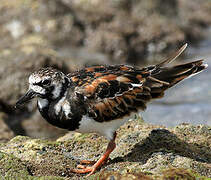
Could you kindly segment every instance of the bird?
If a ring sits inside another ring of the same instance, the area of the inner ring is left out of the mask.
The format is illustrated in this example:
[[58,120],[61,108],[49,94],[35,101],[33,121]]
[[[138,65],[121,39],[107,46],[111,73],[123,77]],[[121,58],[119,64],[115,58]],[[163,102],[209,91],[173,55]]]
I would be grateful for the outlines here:
[[109,142],[105,153],[95,162],[84,160],[75,169],[71,169],[71,172],[78,173],[88,173],[88,177],[97,171],[96,170],[106,163],[109,158],[110,153],[114,150],[116,146],[115,141],[117,129],[126,122],[135,114],[145,110],[149,101],[155,99],[164,97],[164,91],[183,80],[196,74],[204,70],[208,65],[201,60],[181,64],[172,66],[166,66],[171,62],[177,58],[186,48],[188,44],[184,44],[182,47],[165,60],[158,64],[145,67],[136,67],[128,65],[99,65],[87,67],[68,74],[65,74],[59,70],[49,67],[41,69],[32,73],[29,77],[29,90],[17,101],[15,106],[19,108],[25,103],[36,97],[38,109],[43,117],[51,124],[60,128],[81,133],[96,133],[107,138]]

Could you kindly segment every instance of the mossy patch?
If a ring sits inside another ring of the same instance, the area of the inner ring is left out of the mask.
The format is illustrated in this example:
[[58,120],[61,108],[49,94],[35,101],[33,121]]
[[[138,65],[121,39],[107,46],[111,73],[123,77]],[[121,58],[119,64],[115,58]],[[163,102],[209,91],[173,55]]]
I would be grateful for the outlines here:
[[198,179],[203,180],[208,179],[206,180],[210,179],[205,177],[198,175],[200,174],[195,173],[192,171],[187,169],[179,168],[170,168],[165,170],[161,173],[164,175],[160,176],[163,178],[161,179],[168,180],[194,180]]
[[[168,129],[161,126],[150,125],[146,123],[139,123],[135,120],[127,123],[118,130],[116,139],[117,147],[111,154],[111,159],[94,174],[87,179],[102,179],[111,178],[116,179],[120,178],[127,179],[178,179],[209,178],[211,173],[210,166],[210,155],[209,126],[197,127],[189,125],[181,125],[172,129]],[[85,175],[78,175],[71,173],[70,169],[75,168],[80,160],[86,159],[89,160],[98,160],[100,156],[104,153],[108,143],[106,139],[95,134],[73,134],[69,133],[68,139],[62,138],[58,141],[53,141],[37,139],[22,136],[18,136],[6,143],[0,145],[0,150],[2,153],[10,155],[15,158],[15,162],[20,162],[22,169],[14,171],[22,171],[24,175],[36,177],[40,177],[49,179],[50,176],[68,179],[85,179]],[[10,164],[14,161],[12,159],[7,162]],[[198,136],[199,140],[197,141]]]
[[125,180],[153,180],[152,177],[148,176],[141,172],[137,173],[128,173],[122,174],[114,171],[108,172],[104,172],[104,171],[99,174],[95,176],[96,177],[92,179],[99,180],[97,179],[102,180],[111,180],[109,179],[116,180],[122,179]]
[[60,143],[55,141],[51,142],[51,141],[37,139],[33,139],[26,137],[18,136],[13,139],[7,143],[7,145],[1,147],[1,151],[8,153],[17,158],[26,164],[28,169],[32,175],[37,176],[37,175],[42,176],[53,176],[51,175],[58,176],[70,176],[70,173],[68,169],[75,167],[75,161],[72,161],[71,159],[64,155],[65,153],[65,147],[59,146]]
[[27,169],[27,166],[20,160],[14,156],[10,154],[5,154],[7,153],[0,152],[0,171],[1,176],[5,177],[6,178],[11,177],[15,177],[19,176],[20,177],[24,177],[30,175]]

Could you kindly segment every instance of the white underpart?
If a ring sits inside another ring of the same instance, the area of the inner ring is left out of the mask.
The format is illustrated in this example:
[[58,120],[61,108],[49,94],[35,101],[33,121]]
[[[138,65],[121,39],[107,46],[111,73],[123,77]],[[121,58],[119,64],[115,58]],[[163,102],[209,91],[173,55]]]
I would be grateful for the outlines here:
[[68,117],[68,113],[69,114],[71,110],[70,106],[71,107],[68,101],[66,100],[63,105],[62,108],[67,118]]
[[29,86],[29,90],[30,89],[37,93],[42,94],[44,95],[45,93],[45,89],[37,85],[30,84]]
[[47,99],[38,98],[38,105],[41,109],[45,108],[48,104],[49,103]]
[[53,94],[53,98],[55,98],[59,97],[59,96],[61,92],[62,84],[57,84],[56,83],[55,88],[52,93]]
[[58,102],[59,103],[56,103],[55,107],[54,105],[55,113],[58,115],[61,110],[63,105],[66,98],[65,96],[61,98]]
[[134,87],[141,87],[143,84],[142,83],[138,84],[131,83],[133,84],[130,84]]
[[80,125],[78,129],[74,130],[77,132],[82,133],[96,133],[100,135],[104,136],[108,139],[111,140],[113,139],[113,135],[116,130],[122,125],[134,116],[135,113],[131,113],[131,115],[123,117],[124,118],[112,120],[107,122],[98,122],[96,121],[92,118],[85,115],[83,116],[81,122],[80,120]]
[[54,109],[55,107],[55,113],[58,115],[61,110],[64,112],[67,117],[68,117],[69,112],[70,114],[71,108],[69,103],[66,99],[66,93],[63,98],[61,98],[55,106]]

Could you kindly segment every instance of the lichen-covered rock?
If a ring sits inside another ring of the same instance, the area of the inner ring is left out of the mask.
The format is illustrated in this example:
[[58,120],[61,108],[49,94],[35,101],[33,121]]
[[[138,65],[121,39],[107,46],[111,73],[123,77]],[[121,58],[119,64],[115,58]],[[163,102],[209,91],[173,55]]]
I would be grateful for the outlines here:
[[0,171],[1,177],[2,179],[17,178],[17,177],[22,178],[26,177],[30,175],[30,173],[27,169],[27,167],[21,160],[10,154],[5,153],[1,152],[0,153]]
[[[116,143],[117,147],[111,155],[111,160],[100,169],[93,175],[89,179],[164,179],[200,179],[211,178],[211,128],[207,126],[194,126],[186,124],[170,129],[160,126],[145,124],[140,119],[127,122],[118,132]],[[52,176],[68,179],[88,179],[81,175],[77,175],[70,172],[70,169],[76,167],[77,163],[82,159],[97,160],[105,150],[108,142],[103,137],[99,137],[94,134],[90,134],[68,133],[65,137],[61,138],[56,141],[52,141],[36,139],[32,139],[28,137],[17,136],[8,142],[0,145],[0,151],[8,156],[15,157],[15,161],[19,161],[24,165],[19,167],[24,170],[27,169],[28,174],[34,177],[43,176]],[[9,169],[3,168],[2,173],[5,174]],[[13,169],[10,169],[11,173],[13,173]]]
[[36,177],[32,176],[32,175],[28,166],[22,161],[14,156],[10,154],[0,152],[0,173],[1,179],[9,179],[7,180],[13,179],[32,180],[64,180],[66,179],[58,176],[48,176]]
[[[35,112],[35,101],[25,106],[20,110],[14,110],[13,107],[17,99],[24,93],[27,88],[27,78],[30,73],[42,67],[51,66],[56,67],[65,72],[69,72],[85,65],[96,64],[124,63],[137,64],[143,62],[143,59],[159,59],[160,53],[177,46],[185,41],[191,41],[203,37],[204,30],[211,22],[211,0],[206,0],[202,1],[198,0],[192,1],[178,0],[166,1],[153,1],[109,0],[105,1],[97,0],[75,0],[71,1],[63,0],[41,0],[37,1],[29,0],[19,0],[13,1],[1,0],[0,7],[0,106],[0,110],[7,114],[9,119],[8,124],[15,134],[28,135],[39,138],[39,134],[44,134],[44,132],[36,126],[33,130],[31,125],[35,118],[37,126],[42,125],[42,120]],[[45,137],[52,137],[55,135],[47,134]],[[48,125],[50,132],[52,128]],[[57,131],[59,135],[62,131]]]
[[17,158],[23,163],[24,163],[31,175],[36,176],[58,176],[62,177],[64,176],[68,176],[69,174],[67,170],[69,168],[75,166],[76,163],[65,155],[65,150],[61,144],[56,142],[51,142],[43,140],[36,139],[32,139],[25,137],[18,136],[14,138],[9,142],[8,143],[5,148],[1,147],[1,152],[4,152],[11,155],[11,154]]

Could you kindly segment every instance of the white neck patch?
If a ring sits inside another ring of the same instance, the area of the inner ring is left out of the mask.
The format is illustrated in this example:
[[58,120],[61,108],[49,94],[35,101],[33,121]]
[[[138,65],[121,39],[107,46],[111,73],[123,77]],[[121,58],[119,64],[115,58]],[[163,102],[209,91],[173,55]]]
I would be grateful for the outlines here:
[[58,85],[54,86],[55,87],[53,91],[52,90],[53,97],[54,99],[58,98],[61,92],[62,86],[62,84],[56,84]]
[[55,106],[54,109],[55,107],[55,113],[58,115],[61,110],[65,113],[66,116],[68,116],[69,112],[70,114],[71,109],[70,105],[66,98],[66,94],[65,92],[64,97],[61,98]]
[[49,103],[47,99],[38,98],[38,106],[42,109],[48,106]]

